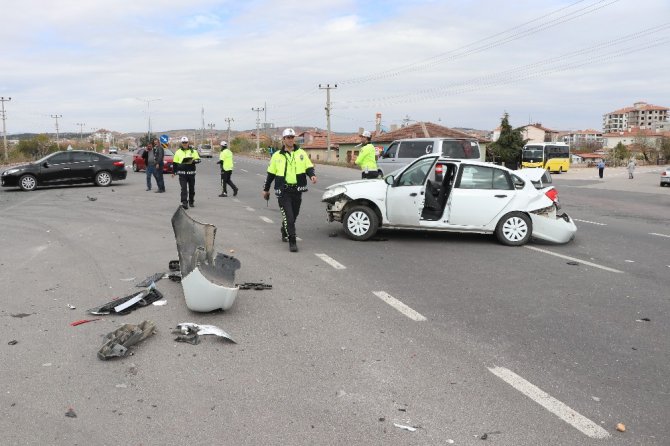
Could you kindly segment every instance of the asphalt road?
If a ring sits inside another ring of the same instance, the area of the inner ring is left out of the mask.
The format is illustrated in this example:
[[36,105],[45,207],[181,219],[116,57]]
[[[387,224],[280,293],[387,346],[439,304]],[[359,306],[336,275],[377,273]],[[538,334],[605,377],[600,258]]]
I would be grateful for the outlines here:
[[[129,172],[128,179],[106,188],[72,186],[43,189],[28,193],[7,189],[0,191],[0,277],[2,281],[0,363],[0,429],[3,444],[114,445],[406,444],[595,445],[670,445],[666,428],[670,413],[669,300],[670,188],[658,187],[658,168],[640,168],[632,181],[618,169],[607,169],[604,181],[596,178],[595,170],[575,170],[553,178],[566,211],[578,221],[577,239],[564,246],[534,243],[518,248],[501,246],[490,236],[384,231],[376,241],[356,242],[346,239],[339,224],[327,223],[320,197],[324,187],[338,181],[359,178],[358,171],[317,165],[318,183],[305,194],[298,223],[299,253],[291,253],[280,239],[278,206],[259,197],[267,161],[237,156],[233,181],[241,188],[238,197],[219,198],[218,166],[210,159],[198,165],[196,207],[187,212],[197,220],[217,225],[217,249],[241,259],[237,282],[264,281],[274,285],[271,291],[242,291],[230,311],[199,315],[186,309],[180,284],[165,279],[157,283],[168,303],[72,327],[71,321],[91,318],[84,310],[132,293],[135,282],[167,269],[168,261],[177,257],[170,219],[179,203],[177,180],[166,176],[167,194],[145,192],[145,174]],[[103,336],[124,323],[136,324],[147,319],[156,322],[159,332],[136,347],[133,356],[109,361],[96,359]],[[175,342],[170,330],[182,321],[217,325],[232,335],[237,345],[207,337],[198,346]],[[625,423],[627,432],[617,432],[616,424]],[[77,417],[65,417],[70,408]]]

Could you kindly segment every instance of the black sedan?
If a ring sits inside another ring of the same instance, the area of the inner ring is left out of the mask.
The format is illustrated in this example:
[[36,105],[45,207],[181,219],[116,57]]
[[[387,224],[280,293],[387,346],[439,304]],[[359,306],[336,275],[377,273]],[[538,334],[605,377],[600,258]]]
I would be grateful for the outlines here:
[[28,164],[12,167],[4,171],[0,176],[0,182],[2,187],[19,187],[25,191],[30,191],[40,186],[80,183],[94,183],[99,186],[109,186],[113,180],[122,180],[126,178],[127,171],[123,160],[88,151],[63,151],[50,154],[39,160]]

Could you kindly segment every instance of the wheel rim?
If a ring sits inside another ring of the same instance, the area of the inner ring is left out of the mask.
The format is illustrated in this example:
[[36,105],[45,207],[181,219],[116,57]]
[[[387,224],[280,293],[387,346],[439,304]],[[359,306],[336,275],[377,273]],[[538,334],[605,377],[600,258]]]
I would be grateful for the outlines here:
[[111,177],[108,173],[104,172],[99,174],[98,175],[98,183],[101,185],[106,185],[110,183],[111,181]]
[[350,232],[356,236],[362,236],[366,234],[369,230],[371,225],[371,221],[366,213],[360,211],[356,211],[349,215],[347,222],[347,226]]
[[503,225],[502,230],[504,236],[507,240],[515,242],[522,240],[527,236],[528,232],[528,226],[526,222],[522,218],[518,217],[512,217],[505,221]]
[[21,179],[21,184],[24,189],[28,189],[29,190],[34,188],[35,186],[35,179],[32,177],[28,176]]

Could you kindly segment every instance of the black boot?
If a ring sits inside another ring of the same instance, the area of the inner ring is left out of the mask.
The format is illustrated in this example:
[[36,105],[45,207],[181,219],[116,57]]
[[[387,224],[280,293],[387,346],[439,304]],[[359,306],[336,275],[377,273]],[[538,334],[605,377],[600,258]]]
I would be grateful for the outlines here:
[[238,188],[235,188],[233,192],[233,196],[237,196],[238,192]]
[[189,203],[190,207],[196,207],[194,205],[194,201],[190,201]]
[[187,202],[182,202],[181,206],[182,206],[183,209],[188,209],[188,205]]
[[289,244],[289,248],[290,252],[296,252],[299,250],[298,249],[295,236],[289,236],[288,239]]

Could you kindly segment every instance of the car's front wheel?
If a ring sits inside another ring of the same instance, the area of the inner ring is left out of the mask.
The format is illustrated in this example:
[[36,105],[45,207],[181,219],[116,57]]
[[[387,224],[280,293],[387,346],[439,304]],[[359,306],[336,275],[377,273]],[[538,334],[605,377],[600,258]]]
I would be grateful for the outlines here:
[[495,233],[497,238],[502,244],[510,246],[520,246],[526,244],[529,240],[532,234],[532,223],[529,216],[521,212],[511,212],[503,217],[498,224]]
[[20,188],[24,191],[31,191],[35,189],[37,185],[36,177],[35,176],[26,174],[26,175],[21,176],[19,180],[19,184]]
[[105,187],[110,185],[112,181],[112,177],[109,171],[101,171],[96,174],[95,179],[95,184],[98,186]]
[[378,229],[379,223],[377,215],[373,210],[366,206],[360,205],[362,206],[354,206],[347,212],[343,222],[344,231],[349,238],[359,241],[364,241],[369,239],[374,236]]

